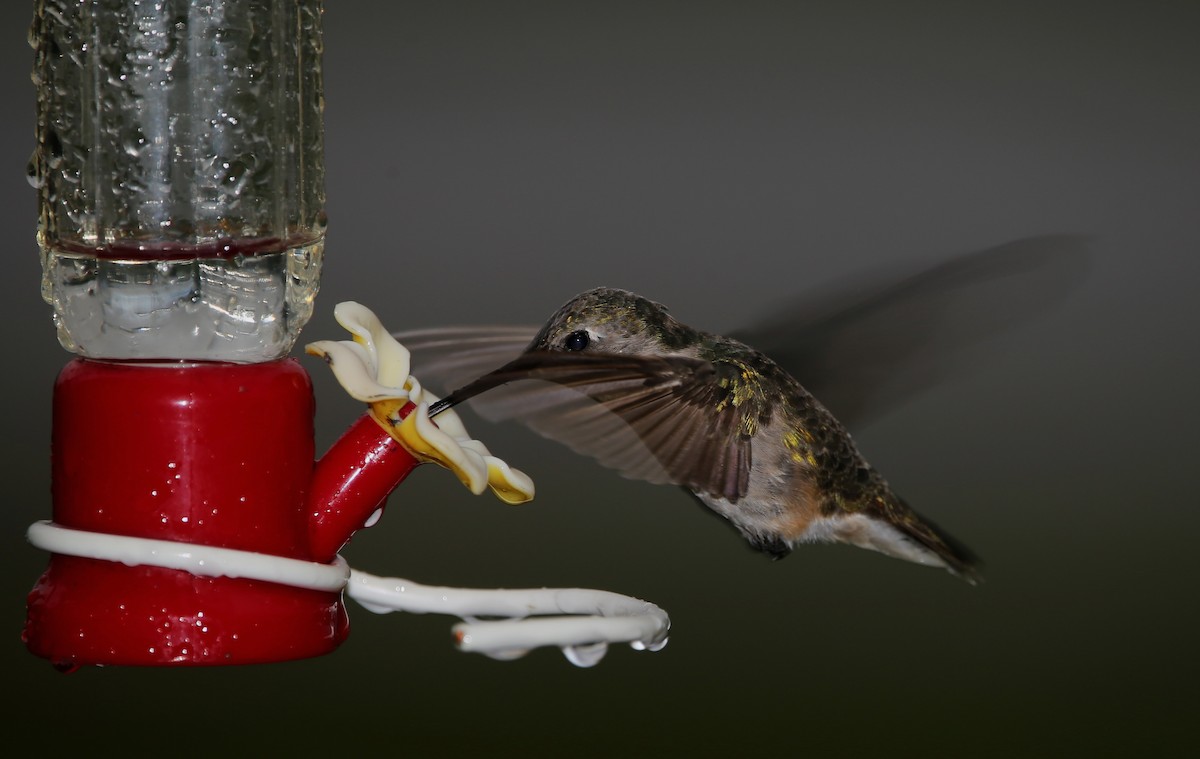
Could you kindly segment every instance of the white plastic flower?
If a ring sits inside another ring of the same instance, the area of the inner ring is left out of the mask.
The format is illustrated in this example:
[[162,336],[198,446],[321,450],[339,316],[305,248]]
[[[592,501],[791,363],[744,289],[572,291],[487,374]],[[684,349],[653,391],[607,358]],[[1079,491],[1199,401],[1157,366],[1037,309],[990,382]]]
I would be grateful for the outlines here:
[[[306,346],[306,353],[325,359],[338,381],[351,397],[367,403],[373,418],[396,440],[418,459],[437,463],[451,470],[476,495],[489,486],[499,498],[509,503],[522,503],[534,498],[534,485],[529,477],[491,454],[481,442],[470,437],[461,420],[451,408],[439,413],[436,424],[428,416],[429,405],[439,399],[424,389],[410,373],[410,352],[389,333],[371,310],[355,302],[341,302],[334,309],[335,320],[353,335],[353,341],[317,341]],[[410,402],[416,408],[403,419],[400,412]]]

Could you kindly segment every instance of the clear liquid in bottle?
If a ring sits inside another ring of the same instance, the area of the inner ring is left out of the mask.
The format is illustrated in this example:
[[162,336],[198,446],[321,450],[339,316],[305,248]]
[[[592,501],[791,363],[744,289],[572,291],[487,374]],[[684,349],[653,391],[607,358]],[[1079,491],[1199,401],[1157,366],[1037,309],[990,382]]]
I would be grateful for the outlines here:
[[311,314],[319,284],[324,238],[280,250],[246,251],[233,243],[222,243],[221,255],[157,256],[153,250],[140,250],[137,258],[125,258],[43,248],[43,296],[53,307],[60,342],[67,349],[86,357],[120,359],[197,359],[238,362],[270,360],[287,355]]

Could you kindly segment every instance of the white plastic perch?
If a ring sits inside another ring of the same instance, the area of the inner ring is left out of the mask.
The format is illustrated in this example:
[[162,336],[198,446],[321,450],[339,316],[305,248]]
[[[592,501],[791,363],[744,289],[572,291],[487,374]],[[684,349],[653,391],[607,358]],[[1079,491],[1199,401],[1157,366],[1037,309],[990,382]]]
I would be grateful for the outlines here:
[[[514,659],[537,647],[558,646],[572,663],[585,668],[601,660],[609,643],[628,643],[637,650],[660,650],[666,643],[670,619],[660,607],[630,597],[601,590],[563,589],[490,590],[427,586],[398,578],[382,578],[351,569],[340,555],[332,564],[313,563],[266,554],[217,547],[83,531],[41,521],[30,526],[27,535],[33,546],[58,554],[119,562],[129,565],[157,566],[187,571],[198,576],[222,576],[261,580],[321,591],[342,590],[368,610],[379,613],[396,611],[449,614],[468,620],[452,628],[455,640],[460,650],[481,653],[499,659]],[[476,621],[481,617],[503,617],[504,621]]]
[[[610,643],[629,643],[635,650],[659,650],[666,645],[670,622],[666,613],[654,604],[607,591],[586,589],[474,589],[428,586],[397,578],[383,578],[352,570],[347,593],[367,609],[381,613],[395,611],[450,614],[468,620],[453,627],[454,638],[460,650],[481,653],[497,659],[515,659],[537,647],[558,646],[572,663],[585,668],[601,661]],[[478,621],[478,617],[502,617],[502,620]]]

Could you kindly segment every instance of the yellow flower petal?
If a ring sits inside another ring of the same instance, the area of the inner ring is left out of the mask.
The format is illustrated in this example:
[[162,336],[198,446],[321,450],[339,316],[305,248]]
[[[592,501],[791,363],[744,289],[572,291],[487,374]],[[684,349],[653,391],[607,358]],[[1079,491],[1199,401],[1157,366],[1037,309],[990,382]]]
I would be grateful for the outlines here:
[[437,427],[428,417],[428,406],[424,403],[419,406],[395,428],[397,440],[416,457],[422,460],[437,463],[451,470],[470,491],[476,494],[481,494],[488,484],[488,468],[482,457],[476,452],[460,445],[448,434]]
[[410,366],[410,353],[384,327],[376,315],[369,309],[355,302],[349,301],[336,304],[334,312],[335,320],[353,334],[355,341],[365,346],[374,360],[373,369],[379,383],[386,386],[402,387],[409,376]]
[[495,457],[488,456],[484,459],[487,465],[488,477],[488,485],[496,496],[505,502],[511,504],[519,504],[527,502],[533,499],[535,492],[534,484],[531,478],[519,470],[512,468],[504,461]]
[[398,399],[407,400],[409,393],[402,387],[389,386],[378,382],[369,365],[371,361],[366,355],[366,351],[361,345],[345,341],[317,341],[306,346],[306,353],[324,359],[330,367],[338,381],[351,397],[367,403],[372,403],[387,399]]

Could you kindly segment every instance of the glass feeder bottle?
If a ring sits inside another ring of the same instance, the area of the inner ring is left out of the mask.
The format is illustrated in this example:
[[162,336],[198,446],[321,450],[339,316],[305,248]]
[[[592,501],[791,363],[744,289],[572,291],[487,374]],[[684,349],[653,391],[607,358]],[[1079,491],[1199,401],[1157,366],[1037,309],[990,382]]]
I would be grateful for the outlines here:
[[286,356],[310,314],[319,279],[325,232],[320,3],[273,0],[158,0],[40,0],[31,33],[38,98],[35,152],[29,176],[39,193],[39,243],[44,263],[43,296],[53,307],[60,342],[66,349],[88,358],[260,362]]

